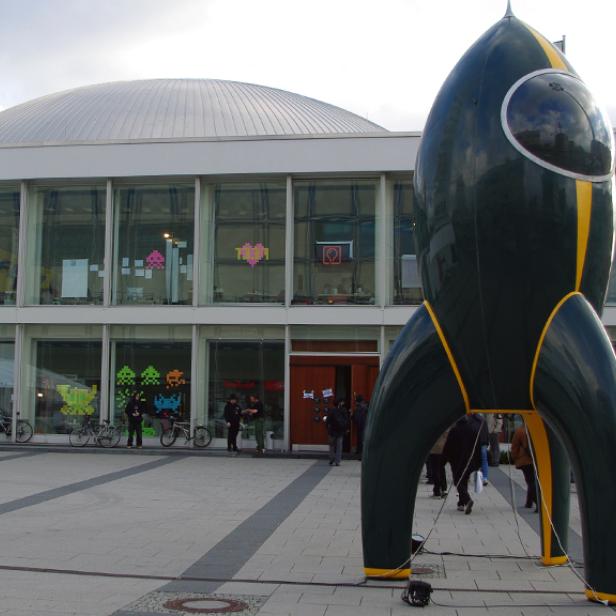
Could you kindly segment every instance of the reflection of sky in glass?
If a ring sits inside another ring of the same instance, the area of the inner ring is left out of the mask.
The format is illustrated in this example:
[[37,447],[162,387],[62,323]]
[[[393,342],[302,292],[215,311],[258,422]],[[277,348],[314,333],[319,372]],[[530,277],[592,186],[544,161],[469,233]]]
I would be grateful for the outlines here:
[[548,73],[533,77],[519,86],[510,100],[507,111],[507,122],[512,133],[521,146],[542,160],[568,171],[590,175],[604,175],[610,173],[612,157],[609,125],[590,93],[580,81],[567,75]]

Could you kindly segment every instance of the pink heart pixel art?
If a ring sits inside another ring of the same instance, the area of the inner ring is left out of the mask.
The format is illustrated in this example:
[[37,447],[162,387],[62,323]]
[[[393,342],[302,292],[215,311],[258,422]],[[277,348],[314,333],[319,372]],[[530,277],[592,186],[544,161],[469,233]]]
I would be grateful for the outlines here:
[[147,268],[152,269],[156,269],[160,270],[164,268],[165,262],[165,257],[157,250],[153,250],[146,258],[146,264]]
[[244,260],[252,267],[264,259],[269,260],[269,249],[263,246],[260,242],[253,246],[251,243],[247,242],[242,246],[236,249],[235,248],[238,260]]

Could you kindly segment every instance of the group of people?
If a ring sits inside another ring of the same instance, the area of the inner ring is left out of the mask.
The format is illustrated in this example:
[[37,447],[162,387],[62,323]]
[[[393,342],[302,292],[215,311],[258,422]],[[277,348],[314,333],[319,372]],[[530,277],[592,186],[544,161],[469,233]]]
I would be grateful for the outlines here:
[[231,393],[224,408],[224,419],[228,428],[227,437],[227,452],[239,453],[240,451],[237,446],[237,438],[243,421],[250,421],[254,425],[256,444],[256,450],[257,454],[261,454],[265,451],[264,440],[264,409],[263,404],[256,394],[249,395],[246,400],[246,407],[242,408],[239,403],[237,395]]
[[354,423],[357,436],[357,454],[361,460],[363,448],[364,433],[368,411],[368,406],[362,395],[359,394],[355,396],[355,408],[352,417],[351,416],[344,399],[338,399],[333,407],[329,409],[324,417],[328,436],[329,448],[329,464],[339,466],[341,461],[344,435],[350,430],[351,421]]
[[[498,466],[500,459],[500,450],[498,438],[503,426],[502,415],[496,414],[485,415],[477,413],[464,416],[442,434],[431,449],[427,462],[428,482],[433,484],[433,496],[438,498],[447,496],[446,464],[450,463],[453,479],[453,484],[458,493],[457,509],[468,515],[472,512],[474,503],[469,492],[469,479],[474,472],[481,471],[480,481],[486,486],[488,482],[488,466]],[[537,505],[537,498],[534,466],[525,428],[523,424],[515,431],[511,448],[511,456],[515,466],[523,472],[527,486],[526,507],[531,508]]]

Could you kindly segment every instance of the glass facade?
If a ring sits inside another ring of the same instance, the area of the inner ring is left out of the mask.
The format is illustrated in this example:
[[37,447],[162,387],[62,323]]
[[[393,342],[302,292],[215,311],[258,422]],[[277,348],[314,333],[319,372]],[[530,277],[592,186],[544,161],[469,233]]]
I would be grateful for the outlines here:
[[294,303],[317,304],[375,304],[375,212],[376,182],[372,180],[320,180],[316,181],[298,181],[294,183],[295,228],[294,233]]
[[[221,438],[226,437],[226,425],[223,414],[226,401],[231,393],[237,394],[241,407],[246,408],[247,395],[257,394],[264,404],[265,424],[265,431],[273,432],[273,439],[283,439],[284,397],[284,373],[285,357],[283,341],[244,340],[240,341],[224,340],[209,341],[209,370],[208,425],[214,437]],[[254,438],[254,433],[248,421],[242,434],[243,438]]]
[[98,424],[100,395],[101,359],[101,341],[67,340],[33,340],[34,377],[29,392],[30,402],[34,407],[34,434],[67,434],[75,427],[81,424],[86,416],[92,416]]
[[114,425],[122,425],[126,423],[125,410],[126,405],[133,392],[138,392],[140,397],[144,401],[148,411],[143,423],[143,437],[159,437],[162,426],[167,425],[166,419],[172,416],[183,421],[190,421],[191,342],[170,341],[122,340],[112,342],[112,390],[110,398],[113,409],[112,416]]
[[284,303],[286,191],[285,182],[263,182],[251,184],[218,184],[213,187],[214,232],[215,236],[214,275],[214,302]]
[[394,276],[394,293],[393,300],[394,304],[420,304],[423,300],[423,296],[416,258],[415,237],[415,223],[413,207],[413,186],[411,181],[399,181],[394,183],[393,190],[394,236],[393,272]]
[[103,304],[105,230],[105,211],[106,193],[105,186],[86,186],[54,187],[34,186],[30,194],[28,210],[29,223],[27,247],[30,278],[26,300],[30,304]]
[[17,269],[20,208],[20,191],[15,187],[0,187],[0,305],[14,305],[16,301]]
[[0,340],[0,415],[5,416],[11,416],[13,407],[14,368],[14,356],[15,346],[13,341]]
[[193,274],[194,185],[174,184],[118,186],[114,192],[114,211],[115,223],[114,246],[114,273],[113,304],[192,304]]

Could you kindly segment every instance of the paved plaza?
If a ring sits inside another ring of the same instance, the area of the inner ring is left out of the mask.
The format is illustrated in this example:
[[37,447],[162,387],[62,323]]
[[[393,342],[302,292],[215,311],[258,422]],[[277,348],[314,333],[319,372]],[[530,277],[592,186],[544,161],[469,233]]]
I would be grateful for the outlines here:
[[[520,472],[504,466],[491,470],[490,483],[478,497],[471,516],[456,511],[454,497],[447,499],[435,528],[432,523],[443,503],[430,497],[432,487],[421,484],[416,504],[416,531],[430,538],[411,566],[434,588],[429,608],[408,607],[400,598],[405,583],[398,581],[367,581],[363,578],[360,521],[360,462],[344,460],[340,467],[330,467],[325,460],[215,455],[187,455],[156,450],[98,452],[91,448],[80,452],[34,446],[0,448],[2,487],[0,494],[0,614],[19,616],[147,616],[227,613],[266,616],[396,616],[420,611],[427,616],[582,614],[614,613],[613,609],[587,602],[583,595],[583,584],[569,567],[546,568],[539,565],[538,515],[526,510],[515,516],[509,501],[523,502]],[[570,540],[572,558],[578,563],[582,560],[578,505],[573,494]]]

